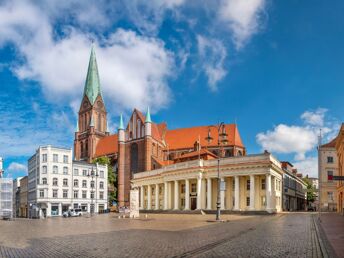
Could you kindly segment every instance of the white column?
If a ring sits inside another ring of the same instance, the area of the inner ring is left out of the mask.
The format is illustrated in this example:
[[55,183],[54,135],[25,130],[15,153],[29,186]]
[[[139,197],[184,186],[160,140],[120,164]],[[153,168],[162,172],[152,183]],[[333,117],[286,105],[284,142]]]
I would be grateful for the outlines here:
[[172,182],[168,182],[168,209],[172,209]]
[[186,179],[185,182],[185,210],[190,210],[190,186],[189,179]]
[[235,176],[235,199],[234,210],[239,210],[240,208],[240,198],[239,200],[240,196],[239,191],[240,191],[239,184],[239,176]]
[[150,210],[151,210],[152,206],[151,208],[151,185],[148,185],[147,188],[147,209]]
[[201,196],[202,180],[202,176],[201,173],[197,179],[197,209],[200,210],[201,208]]
[[164,182],[164,210],[167,210],[168,208],[168,182]]
[[59,203],[58,207],[59,207],[58,215],[61,216],[62,216],[62,203]]
[[[220,191],[220,209],[223,210],[225,209],[225,191]],[[221,185],[223,181],[224,183],[224,178],[220,178],[221,183]]]
[[271,202],[271,176],[272,175],[268,174],[266,176],[266,209],[269,213],[270,212],[272,211]]
[[249,209],[251,210],[255,210],[255,177],[254,175],[250,175],[250,205]]
[[159,186],[157,183],[155,186],[155,210],[158,210],[159,208]]
[[174,183],[175,188],[174,189],[174,210],[178,210],[179,208],[179,185],[177,180],[175,180]]
[[206,209],[206,179],[202,179],[201,195],[202,200],[201,201],[201,207],[202,209]]
[[142,209],[143,211],[144,207],[144,186],[141,186],[140,189],[140,209]]
[[211,210],[212,208],[212,182],[211,178],[207,178],[207,210]]

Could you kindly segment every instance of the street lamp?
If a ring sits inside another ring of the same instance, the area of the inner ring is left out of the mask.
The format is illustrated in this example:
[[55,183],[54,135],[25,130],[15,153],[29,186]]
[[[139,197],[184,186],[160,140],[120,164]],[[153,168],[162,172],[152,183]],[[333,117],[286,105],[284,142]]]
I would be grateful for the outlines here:
[[[92,217],[94,213],[94,203],[93,205],[94,194],[95,194],[93,189],[95,188],[94,183],[94,178],[97,178],[99,176],[98,171],[98,163],[96,163],[96,171],[94,171],[94,168],[92,164],[91,174],[89,169],[88,172],[87,177],[92,179],[91,184],[91,209],[90,213]],[[97,192],[97,189],[96,190]]]
[[212,125],[208,127],[208,134],[205,140],[207,140],[208,144],[210,144],[211,143],[213,139],[211,135],[211,129],[212,127],[217,129],[218,135],[218,140],[217,144],[218,150],[218,154],[217,175],[217,202],[216,221],[220,221],[220,209],[221,207],[220,192],[221,183],[220,178],[220,158],[222,157],[223,151],[223,145],[226,145],[228,142],[227,138],[228,134],[226,132],[225,124],[222,122],[216,125]]

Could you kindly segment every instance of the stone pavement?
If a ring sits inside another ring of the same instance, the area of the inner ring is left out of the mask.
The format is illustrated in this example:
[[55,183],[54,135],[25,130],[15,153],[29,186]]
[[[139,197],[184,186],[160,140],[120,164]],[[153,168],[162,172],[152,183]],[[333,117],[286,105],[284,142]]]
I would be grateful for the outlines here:
[[341,215],[337,213],[321,213],[320,221],[321,221],[319,224],[322,230],[322,231],[326,236],[328,242],[331,246],[333,248],[330,248],[329,253],[334,252],[337,257],[344,257],[344,216]]
[[303,213],[296,213],[292,214],[281,214],[273,216],[254,216],[224,215],[222,219],[229,219],[229,222],[219,223],[210,223],[205,221],[214,217],[209,215],[149,215],[148,219],[142,218],[138,220],[118,219],[112,214],[98,216],[90,218],[61,218],[42,220],[32,220],[0,221],[0,257],[268,257],[322,257],[311,214]]

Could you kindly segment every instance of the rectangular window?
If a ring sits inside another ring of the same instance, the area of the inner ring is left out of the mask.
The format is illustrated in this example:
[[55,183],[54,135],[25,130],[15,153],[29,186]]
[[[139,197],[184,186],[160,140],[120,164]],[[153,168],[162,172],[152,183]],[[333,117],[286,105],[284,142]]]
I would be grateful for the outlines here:
[[74,198],[78,198],[78,191],[74,191]]
[[57,166],[53,166],[53,173],[56,174],[58,173],[58,167]]
[[87,198],[87,191],[82,191],[82,198],[85,199]]
[[63,161],[64,163],[68,163],[68,155],[64,155],[63,157]]
[[43,154],[42,157],[42,162],[47,162],[47,154]]
[[91,192],[90,197],[92,199],[94,199],[94,192]]
[[332,182],[334,180],[330,180],[333,179],[333,171],[327,171],[328,181]]
[[[93,188],[95,187],[94,182],[95,181],[91,181],[90,187]],[[154,192],[154,191],[153,190],[153,192]]]
[[332,156],[328,156],[327,159],[327,163],[333,163],[334,161],[333,157]]
[[246,197],[246,206],[250,206],[250,197]]
[[333,197],[333,192],[327,192],[328,197],[328,201],[330,201],[330,202],[334,200]]
[[100,182],[99,184],[99,188],[102,189],[104,189],[104,182]]
[[99,178],[104,178],[104,171],[100,171],[99,176],[101,177]]
[[185,193],[185,184],[182,184],[181,187],[181,193]]
[[78,187],[78,181],[79,180],[75,179],[73,185],[75,186],[73,187]]
[[74,169],[74,175],[77,176],[80,174],[77,172],[79,172],[78,169]]
[[57,190],[53,190],[53,198],[57,198],[58,192]]
[[53,162],[58,162],[58,154],[53,154]]
[[267,180],[263,179],[262,178],[261,185],[262,190],[265,190],[266,188],[266,181]]
[[193,183],[192,185],[191,183],[191,192],[196,192],[197,190],[197,184]]
[[104,199],[104,192],[99,192],[99,199],[102,199],[100,200]]
[[63,174],[67,175],[68,173],[68,167],[63,167]]
[[247,190],[250,190],[250,180],[247,180],[247,188],[246,186]]
[[43,166],[42,169],[42,173],[45,174],[47,173],[47,166]]
[[82,182],[82,187],[85,188],[87,187],[87,182],[88,181],[84,180]]
[[68,179],[63,179],[63,186],[68,186]]
[[63,198],[68,198],[68,190],[63,190]]
[[39,195],[39,197],[44,198],[44,190],[40,190]]
[[87,176],[87,170],[83,170],[83,176]]

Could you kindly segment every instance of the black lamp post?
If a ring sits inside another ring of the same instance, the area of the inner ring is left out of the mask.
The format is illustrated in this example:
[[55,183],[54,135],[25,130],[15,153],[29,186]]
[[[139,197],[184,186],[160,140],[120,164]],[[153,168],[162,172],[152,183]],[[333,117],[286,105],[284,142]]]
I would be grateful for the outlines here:
[[205,138],[208,142],[209,145],[213,139],[211,136],[211,129],[212,127],[217,129],[218,135],[218,140],[217,144],[218,150],[217,179],[217,201],[216,205],[217,205],[216,217],[216,221],[220,221],[220,211],[221,205],[220,190],[221,185],[220,176],[220,159],[222,156],[223,149],[223,145],[226,145],[228,142],[227,138],[228,134],[226,132],[225,124],[222,122],[216,125],[209,126],[208,131],[208,136]]
[[99,176],[97,167],[99,166],[96,166],[96,171],[94,171],[94,168],[92,164],[91,174],[89,169],[88,172],[87,177],[92,179],[91,184],[91,209],[90,213],[92,217],[94,213],[94,208],[95,208],[93,203],[94,195],[95,193],[93,189],[95,188],[94,183],[94,178],[97,178]]

